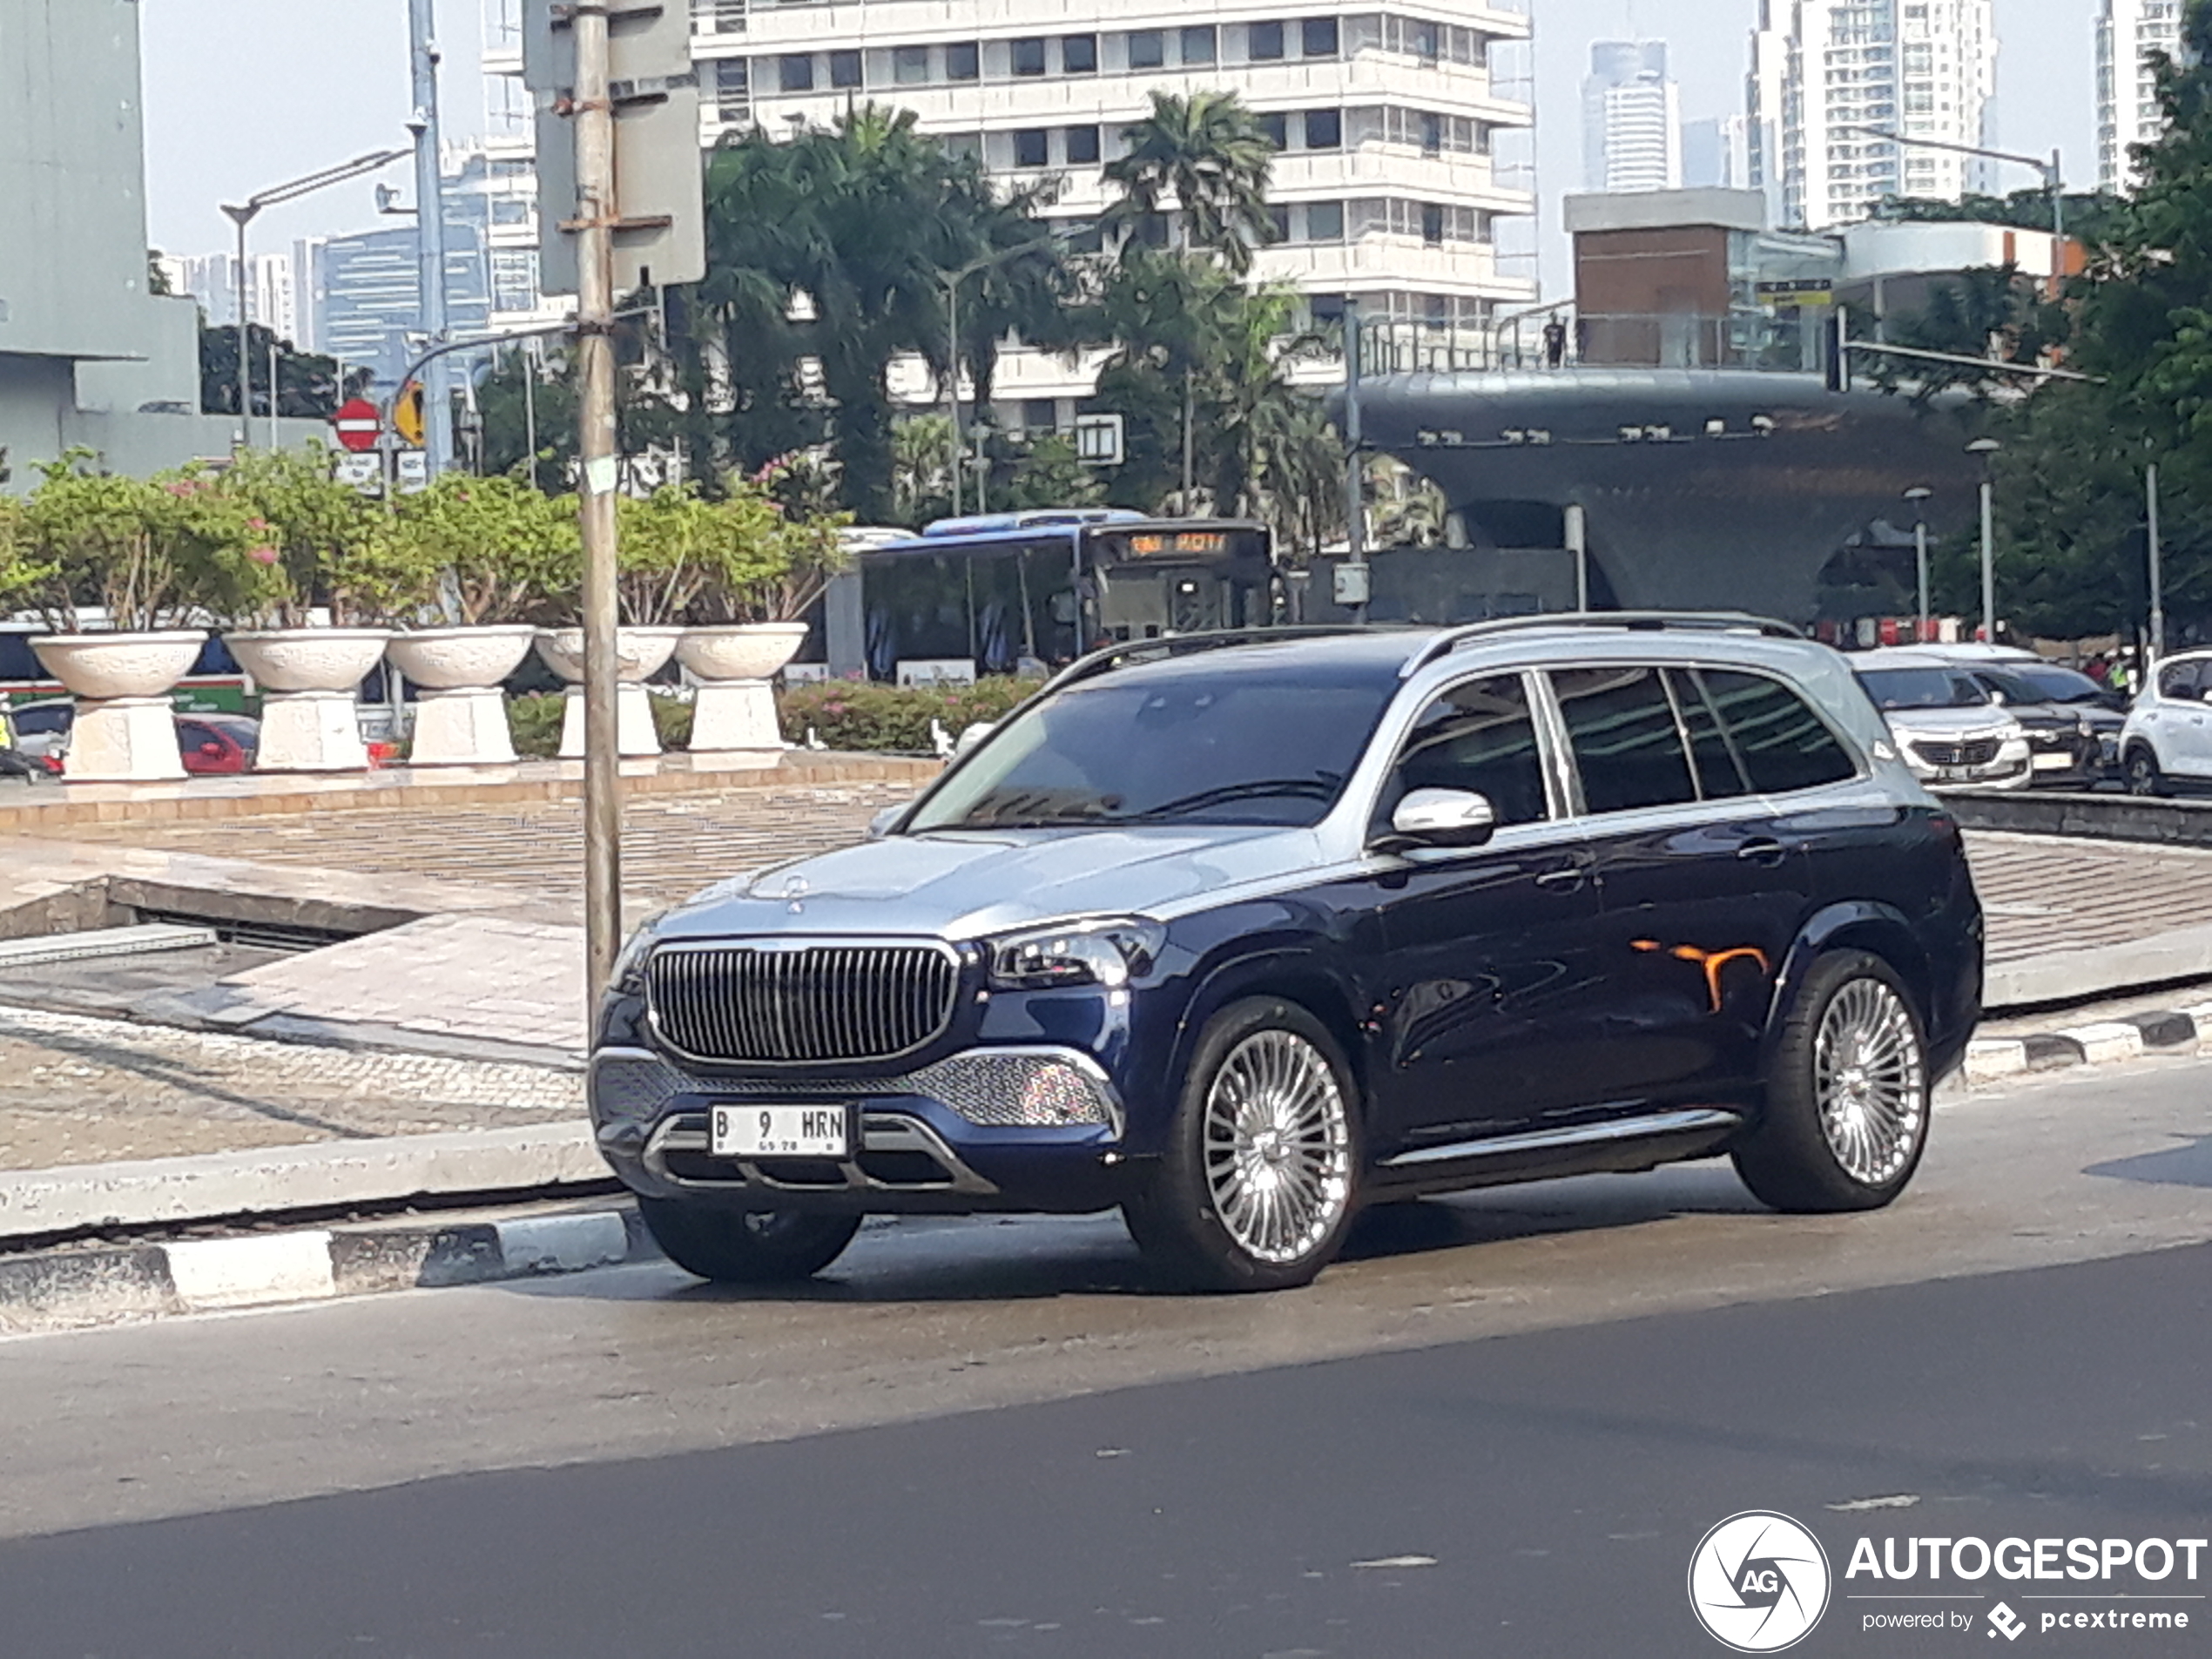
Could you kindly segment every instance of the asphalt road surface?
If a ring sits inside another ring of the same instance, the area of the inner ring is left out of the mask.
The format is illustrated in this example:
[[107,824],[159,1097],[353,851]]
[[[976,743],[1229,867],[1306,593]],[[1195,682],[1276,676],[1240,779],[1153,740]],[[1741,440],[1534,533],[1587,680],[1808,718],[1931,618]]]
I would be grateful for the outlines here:
[[[1760,1213],[1720,1164],[1507,1190],[1370,1217],[1356,1258],[1297,1295],[1208,1301],[1155,1295],[1111,1223],[945,1223],[871,1229],[831,1281],[803,1295],[739,1296],[696,1287],[665,1265],[0,1343],[0,1656],[583,1655],[1721,1655],[1691,1617],[1685,1575],[1700,1537],[1735,1511],[1772,1508],[1807,1523],[1829,1554],[1833,1599],[1797,1653],[2212,1652],[2212,1554],[2115,1604],[2104,1583],[1946,1581],[1945,1602],[1867,1600],[1932,1588],[1844,1575],[1859,1538],[2203,1538],[2212,1518],[2212,1062],[2166,1062],[2027,1084],[1943,1110],[1920,1181],[1888,1213],[1808,1220]],[[2046,1614],[2188,1614],[2189,1629],[2045,1630]],[[1869,1630],[1869,1618],[1901,1610],[1957,1615],[1946,1630]],[[2000,1594],[2027,1624],[2015,1643],[1985,1622]]]

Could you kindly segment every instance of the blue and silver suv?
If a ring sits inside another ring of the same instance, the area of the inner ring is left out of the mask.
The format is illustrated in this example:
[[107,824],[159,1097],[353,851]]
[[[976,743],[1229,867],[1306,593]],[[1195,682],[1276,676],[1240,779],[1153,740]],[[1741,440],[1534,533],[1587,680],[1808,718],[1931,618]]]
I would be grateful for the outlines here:
[[1843,658],[1778,625],[1728,617],[1589,616],[1420,631],[1281,631],[1144,641],[1079,663],[997,727],[863,845],[735,878],[653,921],[629,943],[598,1022],[589,1089],[599,1145],[676,1262],[718,1280],[802,1277],[829,1264],[869,1213],[1122,1211],[1147,1257],[1192,1287],[1258,1290],[1306,1282],[1332,1258],[1363,1203],[1727,1153],[1756,1195],[1781,1210],[1831,1212],[1886,1204],[1911,1179],[1926,1141],[1931,1084],[1959,1062],[1979,1008],[1982,921],[1954,821],[1916,782]]

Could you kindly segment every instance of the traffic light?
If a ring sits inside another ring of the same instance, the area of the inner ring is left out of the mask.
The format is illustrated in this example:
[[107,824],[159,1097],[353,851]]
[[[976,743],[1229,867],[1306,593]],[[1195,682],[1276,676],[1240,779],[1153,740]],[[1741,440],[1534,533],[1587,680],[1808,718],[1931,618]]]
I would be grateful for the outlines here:
[[[690,54],[691,7],[676,0],[614,0],[608,11],[609,82],[615,119],[614,290],[618,295],[647,284],[661,287],[699,280],[705,273],[703,185],[705,159],[699,137],[699,91]],[[536,102],[536,160],[541,245],[539,288],[546,295],[577,293],[578,236],[566,226],[579,216],[574,130],[567,110],[575,79],[575,49],[567,7],[549,0],[525,0],[523,80]]]

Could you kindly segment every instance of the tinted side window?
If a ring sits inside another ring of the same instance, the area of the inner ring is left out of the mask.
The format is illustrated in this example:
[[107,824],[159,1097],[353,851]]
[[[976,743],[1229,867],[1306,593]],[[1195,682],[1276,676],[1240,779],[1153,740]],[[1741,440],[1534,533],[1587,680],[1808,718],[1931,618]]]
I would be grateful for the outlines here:
[[2161,697],[2170,698],[2190,698],[2195,697],[2198,674],[2198,664],[2187,661],[2161,668],[2157,691]]
[[1697,792],[1669,696],[1658,671],[1649,667],[1611,667],[1556,671],[1552,676],[1581,777],[1586,806],[1594,813],[1640,809],[1695,801]]
[[1676,669],[1666,671],[1669,685],[1674,694],[1687,736],[1700,788],[1704,799],[1714,799],[1740,796],[1753,792],[1741,763],[1697,675],[1693,671]]
[[1542,766],[1525,682],[1520,675],[1504,675],[1469,682],[1448,690],[1422,712],[1408,736],[1381,806],[1385,820],[1405,794],[1420,787],[1477,792],[1489,799],[1501,826],[1541,821],[1549,815]]
[[1719,670],[1696,671],[1753,787],[1761,793],[1778,793],[1844,781],[1858,771],[1855,759],[1805,700],[1784,685],[1760,675]]

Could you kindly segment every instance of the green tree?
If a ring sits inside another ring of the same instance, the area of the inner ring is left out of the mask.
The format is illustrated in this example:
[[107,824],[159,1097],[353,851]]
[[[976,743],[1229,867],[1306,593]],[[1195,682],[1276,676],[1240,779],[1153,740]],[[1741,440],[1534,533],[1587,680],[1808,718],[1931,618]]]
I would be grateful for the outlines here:
[[[329,420],[345,397],[359,395],[371,381],[371,370],[349,370],[341,387],[336,359],[302,351],[258,322],[248,326],[248,383],[253,415],[266,416],[269,410],[270,355],[273,347],[276,354],[277,414],[284,418]],[[199,330],[200,402],[203,414],[235,415],[239,409],[238,337],[235,327],[214,327],[203,322]]]
[[1240,275],[1250,269],[1255,249],[1275,239],[1266,199],[1274,150],[1260,121],[1233,92],[1202,90],[1187,96],[1155,90],[1149,116],[1123,130],[1126,151],[1104,168],[1104,177],[1123,193],[1105,216],[1109,230],[1132,231],[1175,206],[1173,246],[1181,252],[1203,251],[1217,257]]

